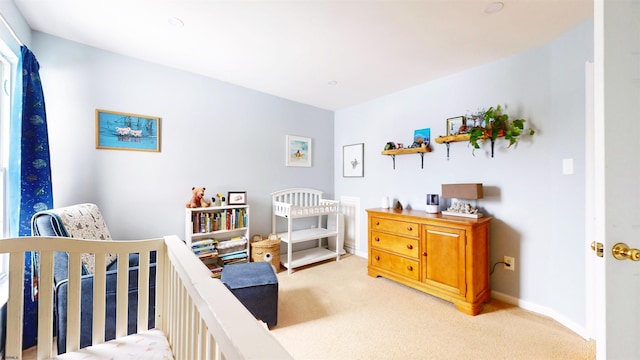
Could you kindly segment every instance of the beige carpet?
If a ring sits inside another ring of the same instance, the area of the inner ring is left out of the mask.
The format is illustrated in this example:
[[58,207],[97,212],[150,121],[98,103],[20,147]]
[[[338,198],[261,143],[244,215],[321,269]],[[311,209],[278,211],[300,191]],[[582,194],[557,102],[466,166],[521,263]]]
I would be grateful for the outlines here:
[[278,325],[270,331],[296,359],[498,359],[595,359],[595,341],[587,341],[550,318],[493,300],[484,306],[482,313],[475,317],[459,312],[452,304],[416,290],[383,278],[372,278],[367,275],[367,260],[353,255],[346,255],[340,262],[330,261],[297,269],[289,276],[285,271],[279,272],[279,306]]

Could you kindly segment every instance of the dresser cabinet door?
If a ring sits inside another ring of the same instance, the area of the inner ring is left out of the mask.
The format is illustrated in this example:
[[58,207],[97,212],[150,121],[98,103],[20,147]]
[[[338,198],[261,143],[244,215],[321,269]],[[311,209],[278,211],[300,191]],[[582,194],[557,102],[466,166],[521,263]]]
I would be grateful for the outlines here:
[[466,293],[465,256],[466,237],[464,229],[459,229],[429,225],[425,225],[423,228],[422,248],[421,253],[423,264],[421,275],[421,280],[425,283],[464,297]]

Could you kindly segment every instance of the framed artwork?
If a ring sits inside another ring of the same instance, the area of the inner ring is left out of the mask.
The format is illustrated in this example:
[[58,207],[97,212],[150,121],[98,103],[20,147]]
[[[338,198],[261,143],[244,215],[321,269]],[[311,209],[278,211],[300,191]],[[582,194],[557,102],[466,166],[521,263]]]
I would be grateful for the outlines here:
[[343,146],[343,177],[364,177],[364,161],[363,157],[364,153],[364,143],[359,143],[355,144],[347,145]]
[[424,129],[414,130],[414,143],[419,145],[423,145],[423,143],[425,147],[428,147],[430,143],[430,128],[426,128]]
[[462,133],[460,131],[461,127],[465,126],[465,117],[463,116],[457,116],[459,117],[448,118],[447,121],[447,136],[456,135],[458,135]]
[[96,149],[102,149],[160,152],[160,118],[156,117],[96,109]]
[[286,135],[286,166],[303,167],[311,167],[312,146],[311,142],[311,138],[290,135]]
[[229,191],[228,193],[227,200],[227,204],[230,205],[246,205],[247,203],[247,195],[246,191],[240,192],[242,191]]

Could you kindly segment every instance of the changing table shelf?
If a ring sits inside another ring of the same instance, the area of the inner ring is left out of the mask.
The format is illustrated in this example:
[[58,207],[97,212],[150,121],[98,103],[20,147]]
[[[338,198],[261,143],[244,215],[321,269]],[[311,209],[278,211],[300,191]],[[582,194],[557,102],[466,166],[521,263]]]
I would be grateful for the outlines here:
[[292,259],[293,260],[289,261],[288,254],[281,254],[281,263],[288,269],[299,267],[318,262],[331,259],[334,259],[339,256],[336,251],[318,247],[319,248],[314,248],[292,252]]
[[[338,230],[333,230],[321,228],[312,228],[310,229],[297,230],[291,232],[291,240],[289,240],[288,232],[282,232],[277,234],[281,239],[281,241],[288,243],[296,243],[303,242],[311,240],[334,236],[338,235]],[[335,257],[335,251],[334,254]]]

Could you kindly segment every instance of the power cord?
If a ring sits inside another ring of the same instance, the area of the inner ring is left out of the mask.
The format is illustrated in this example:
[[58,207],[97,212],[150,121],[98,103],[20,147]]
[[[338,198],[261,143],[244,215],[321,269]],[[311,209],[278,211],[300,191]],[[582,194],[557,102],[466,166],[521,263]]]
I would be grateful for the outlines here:
[[498,261],[500,262],[496,262],[493,266],[490,272],[490,275],[492,275],[495,270],[495,267],[499,264],[507,264],[503,261]]

